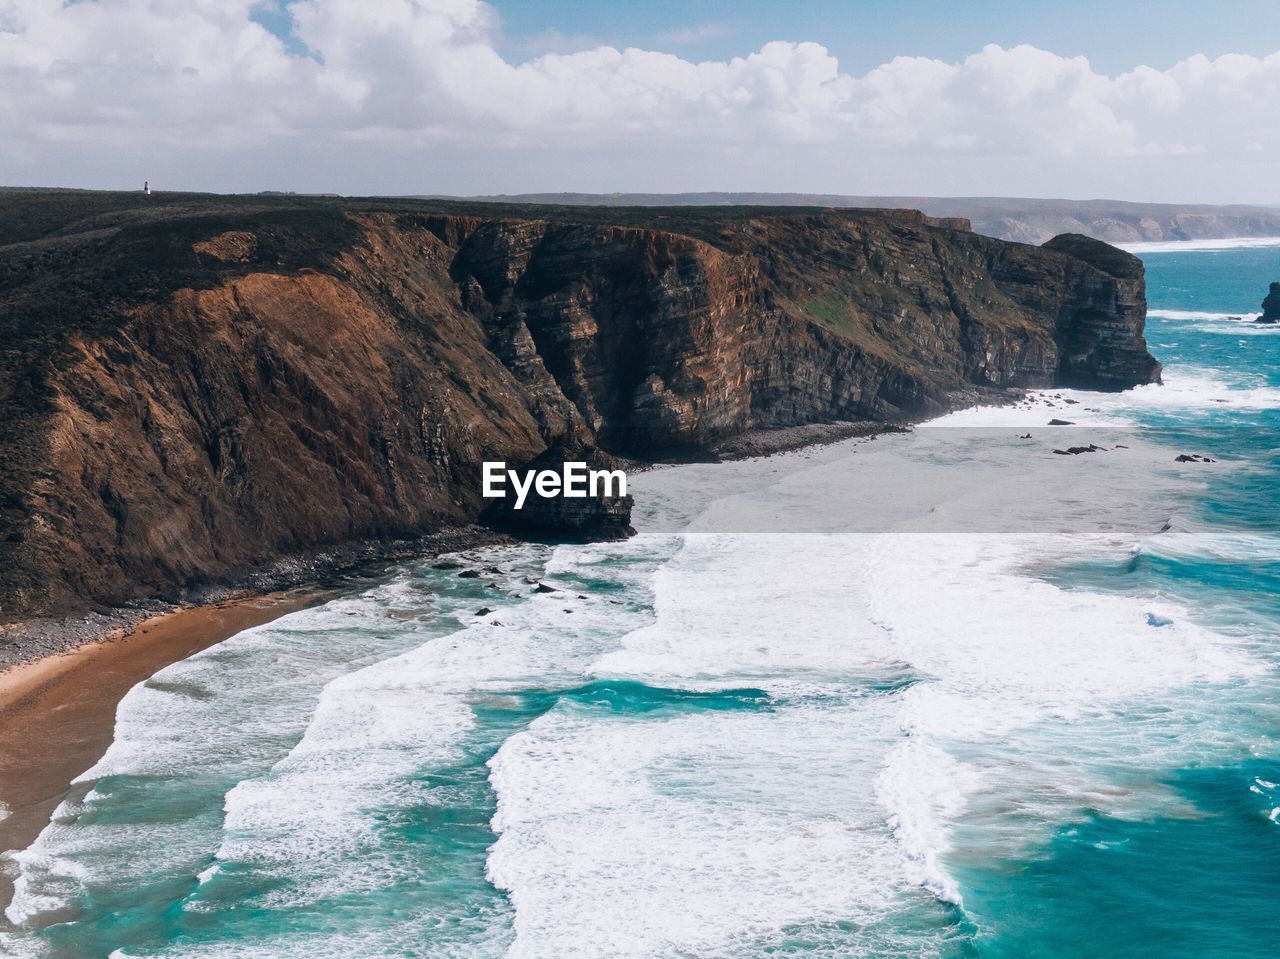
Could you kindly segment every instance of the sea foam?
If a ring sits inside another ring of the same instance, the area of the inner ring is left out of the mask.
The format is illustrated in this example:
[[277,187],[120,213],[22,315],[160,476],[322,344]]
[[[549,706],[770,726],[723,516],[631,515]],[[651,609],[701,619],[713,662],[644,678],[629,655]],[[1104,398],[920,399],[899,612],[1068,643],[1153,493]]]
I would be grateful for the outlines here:
[[[256,898],[258,908],[282,917],[279,927],[294,930],[282,939],[269,935],[253,947],[207,940],[196,954],[261,955],[346,956],[363,935],[365,944],[423,939],[423,955],[500,955],[510,937],[509,907],[493,890],[440,880],[441,856],[458,869],[467,861],[449,848],[450,821],[471,818],[484,801],[467,770],[475,755],[497,748],[500,738],[529,720],[520,704],[527,691],[578,685],[583,669],[610,639],[644,622],[643,583],[671,547],[656,541],[649,556],[640,547],[627,565],[612,564],[600,546],[562,547],[538,575],[554,592],[537,593],[532,569],[516,550],[484,556],[488,566],[502,569],[488,578],[493,612],[465,616],[463,628],[434,636],[413,649],[336,678],[324,687],[304,736],[283,759],[262,774],[241,781],[227,795],[223,841],[216,853],[217,866],[183,906],[189,911],[234,919],[245,884],[266,890]],[[426,814],[440,832],[432,855],[409,826],[413,810],[440,810]],[[335,939],[324,932],[340,915],[347,935]],[[381,902],[396,903],[396,919],[379,920]],[[479,874],[485,849],[478,845],[472,854]],[[625,589],[628,602],[609,601]]]
[[[1069,589],[1043,575],[1066,564],[1113,563],[1151,551],[1269,560],[1275,545],[1265,537],[1206,530],[1183,519],[1190,483],[1165,446],[1139,438],[1101,455],[1056,456],[1074,431],[1046,423],[1067,418],[1088,436],[1119,436],[1150,411],[1267,410],[1278,400],[1272,387],[1218,372],[1172,369],[1166,383],[1116,395],[1070,390],[1038,391],[1014,406],[959,412],[907,435],[841,443],[748,462],[664,468],[634,475],[639,536],[627,542],[482,554],[503,571],[478,582],[423,570],[250,633],[160,673],[121,703],[116,742],[33,848],[23,853],[12,918],[32,927],[120,877],[143,886],[157,874],[188,877],[179,901],[154,904],[174,917],[184,944],[145,950],[166,957],[395,955],[408,941],[428,956],[756,956],[806,947],[817,954],[856,956],[939,952],[964,909],[966,868],[1043,842],[1059,826],[1092,813],[1136,818],[1179,808],[1159,771],[1244,749],[1221,721],[1225,691],[1256,684],[1264,668],[1243,639],[1208,630],[1197,611],[1169,596]],[[144,819],[106,824],[97,813],[156,809],[156,783],[172,780],[196,809],[161,828]],[[536,594],[526,578],[550,580],[557,592]],[[451,840],[453,824],[466,820],[471,840]]]

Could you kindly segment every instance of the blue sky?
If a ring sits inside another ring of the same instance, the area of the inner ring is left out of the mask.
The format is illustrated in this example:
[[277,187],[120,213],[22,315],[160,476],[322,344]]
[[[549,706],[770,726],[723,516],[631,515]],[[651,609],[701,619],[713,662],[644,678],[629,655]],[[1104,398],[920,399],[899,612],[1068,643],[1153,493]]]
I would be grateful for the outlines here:
[[1027,43],[1064,56],[1085,55],[1096,69],[1114,73],[1142,64],[1163,69],[1197,52],[1214,57],[1226,53],[1269,54],[1280,44],[1280,6],[1273,0],[1198,0],[1149,3],[1136,0],[1077,0],[1073,2],[1039,2],[1032,0],[807,0],[793,4],[755,0],[646,0],[637,3],[593,0],[497,0],[510,54],[517,56],[548,45],[548,30],[568,40],[570,48],[599,43],[667,50],[695,59],[724,59],[749,53],[770,40],[818,41],[838,57],[843,70],[861,73],[902,54],[956,61],[992,42],[1007,47]]
[[[992,42],[1005,47],[1028,44],[1065,56],[1084,55],[1100,72],[1117,73],[1141,64],[1164,69],[1198,52],[1213,58],[1227,53],[1270,54],[1280,45],[1280,35],[1272,28],[1280,16],[1275,0],[1170,0],[1160,3],[1077,0],[1073,3],[1030,0],[898,0],[889,3],[864,0],[806,0],[797,4],[756,0],[646,0],[637,3],[612,0],[490,0],[502,19],[498,48],[514,62],[547,52],[568,52],[601,45],[667,50],[689,59],[720,60],[748,54],[771,40],[816,41],[827,47],[846,71],[864,72],[899,55],[958,60]],[[255,18],[292,44],[290,19],[281,0],[264,0]]]

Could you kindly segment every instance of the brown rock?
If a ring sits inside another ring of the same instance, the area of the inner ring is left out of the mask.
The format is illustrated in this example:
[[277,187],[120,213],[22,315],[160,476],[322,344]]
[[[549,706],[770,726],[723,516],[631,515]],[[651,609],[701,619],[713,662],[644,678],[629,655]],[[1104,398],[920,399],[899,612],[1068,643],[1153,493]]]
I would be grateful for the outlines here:
[[1158,378],[1160,368],[1145,350],[1142,264],[1100,243],[1063,237],[1040,249],[997,241],[911,211],[557,209],[435,202],[206,196],[31,192],[0,196],[0,461],[0,619],[186,594],[204,584],[235,581],[259,563],[330,544],[413,535],[480,515],[480,465],[488,459],[527,464],[552,447],[581,447],[642,457],[704,453],[747,430],[834,421],[900,421],[936,415],[994,389],[1063,385],[1117,389]]

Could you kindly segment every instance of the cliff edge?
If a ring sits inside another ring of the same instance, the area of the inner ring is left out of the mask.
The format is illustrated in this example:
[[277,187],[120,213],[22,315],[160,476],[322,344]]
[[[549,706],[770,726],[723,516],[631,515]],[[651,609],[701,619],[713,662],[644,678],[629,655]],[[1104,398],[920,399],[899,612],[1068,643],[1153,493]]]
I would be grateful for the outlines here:
[[703,450],[750,429],[839,420],[903,421],[938,414],[994,389],[1059,386],[1122,389],[1160,378],[1143,339],[1145,296],[1141,261],[1097,241],[1067,235],[1035,248],[975,235],[961,221],[935,221],[913,211],[772,209],[565,209],[412,201],[33,192],[0,199],[0,621],[181,594],[292,552],[364,538],[410,536],[481,515],[480,468],[487,459],[527,464],[552,447],[585,447],[640,458]]

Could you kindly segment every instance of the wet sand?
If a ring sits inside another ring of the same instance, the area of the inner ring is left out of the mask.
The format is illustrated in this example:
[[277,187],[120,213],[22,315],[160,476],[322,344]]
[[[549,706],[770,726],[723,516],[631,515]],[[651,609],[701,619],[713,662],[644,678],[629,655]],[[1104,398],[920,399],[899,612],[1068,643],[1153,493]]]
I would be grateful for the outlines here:
[[[141,622],[129,636],[119,633],[71,652],[14,667],[0,674],[0,801],[10,814],[0,821],[0,850],[24,849],[35,839],[70,788],[72,780],[94,765],[112,741],[116,707],[131,687],[170,664],[224,640],[241,631],[325,600],[331,593],[300,590],[179,610]],[[0,911],[11,900],[13,877],[0,867]]]

